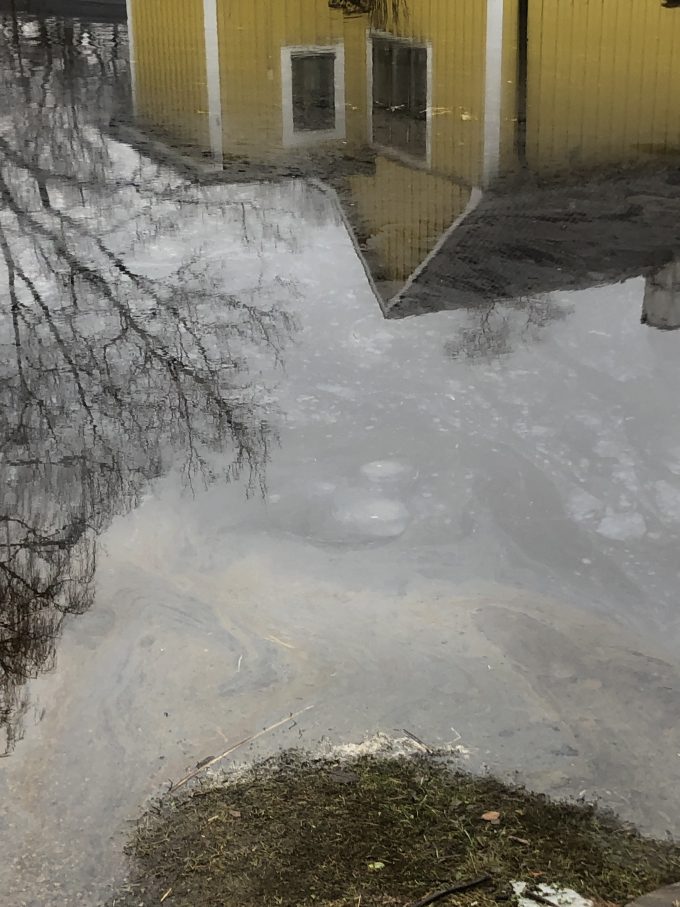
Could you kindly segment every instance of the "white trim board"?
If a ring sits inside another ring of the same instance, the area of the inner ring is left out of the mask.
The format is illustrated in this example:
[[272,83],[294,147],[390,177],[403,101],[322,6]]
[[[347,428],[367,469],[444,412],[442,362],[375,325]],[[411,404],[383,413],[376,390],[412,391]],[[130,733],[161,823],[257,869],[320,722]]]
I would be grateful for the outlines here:
[[131,94],[133,114],[136,118],[138,108],[137,99],[137,81],[136,58],[136,53],[133,12],[134,0],[126,0],[127,27],[128,37],[128,44],[131,90]]
[[[281,54],[283,145],[287,147],[314,144],[326,141],[343,140],[346,135],[345,84],[345,63],[344,44],[331,45],[289,46],[281,48]],[[334,86],[335,126],[333,130],[303,131],[295,131],[294,120],[292,82],[292,62],[294,55],[334,54]]]
[[217,0],[203,0],[206,67],[210,147],[213,159],[219,167],[223,167],[223,131],[221,86],[218,19],[217,14]]
[[505,0],[487,0],[486,62],[485,75],[484,132],[483,183],[486,186],[498,176],[500,167],[503,78],[502,68],[503,54],[503,33]]

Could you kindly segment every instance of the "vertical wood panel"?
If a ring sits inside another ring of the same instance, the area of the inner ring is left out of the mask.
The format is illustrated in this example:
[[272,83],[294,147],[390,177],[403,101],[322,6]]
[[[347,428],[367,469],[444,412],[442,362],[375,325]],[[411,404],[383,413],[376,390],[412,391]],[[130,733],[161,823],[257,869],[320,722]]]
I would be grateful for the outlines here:
[[132,23],[134,38],[137,116],[153,125],[160,127],[180,141],[195,144],[202,148],[209,148],[208,100],[203,13],[203,0],[131,0]]
[[[280,149],[283,142],[281,68],[281,48],[288,46],[318,46],[335,45],[343,42],[344,19],[340,12],[330,10],[325,0],[218,0],[218,16],[220,35],[220,54],[222,62],[222,98],[225,125],[224,146],[226,152],[244,153],[253,152],[263,157]],[[356,60],[347,65],[356,65]]]
[[567,3],[554,0],[530,0],[528,153],[530,166],[539,170],[633,162],[648,154],[680,149],[680,13],[664,9],[654,0],[575,0]]

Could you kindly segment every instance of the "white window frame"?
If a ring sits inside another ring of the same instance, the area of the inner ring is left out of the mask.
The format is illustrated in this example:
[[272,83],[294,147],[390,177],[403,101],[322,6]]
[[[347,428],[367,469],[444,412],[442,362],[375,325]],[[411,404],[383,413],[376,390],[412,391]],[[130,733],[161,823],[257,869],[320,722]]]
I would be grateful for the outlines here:
[[[281,48],[282,105],[283,127],[283,145],[287,147],[314,144],[327,141],[344,140],[346,135],[345,86],[345,63],[344,44],[330,45],[288,46]],[[334,54],[334,82],[335,126],[332,130],[296,131],[294,125],[292,79],[292,67],[293,57],[302,54],[309,55]]]
[[[368,140],[371,147],[387,156],[400,160],[410,166],[422,169],[431,169],[432,165],[433,76],[433,51],[431,42],[414,40],[397,36],[381,30],[367,29],[366,34],[367,105],[367,126]],[[373,119],[373,89],[374,85],[373,66],[373,38],[388,39],[396,43],[401,43],[409,46],[422,48],[426,49],[426,86],[427,90],[426,111],[426,152],[424,157],[415,157],[400,149],[379,144],[374,141]]]

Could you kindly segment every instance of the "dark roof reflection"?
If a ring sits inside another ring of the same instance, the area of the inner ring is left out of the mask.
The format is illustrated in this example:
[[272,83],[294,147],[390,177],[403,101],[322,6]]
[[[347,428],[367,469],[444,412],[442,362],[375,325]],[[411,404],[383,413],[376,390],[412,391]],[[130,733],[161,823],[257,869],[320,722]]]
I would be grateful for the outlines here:
[[[490,301],[532,297],[558,290],[578,290],[644,275],[647,281],[643,321],[664,328],[680,327],[680,283],[675,275],[680,247],[680,169],[666,165],[596,174],[542,185],[531,179],[487,191],[473,210],[452,231],[396,297],[386,304],[387,317],[402,317],[437,310],[484,305]],[[675,304],[668,294],[676,294]]]

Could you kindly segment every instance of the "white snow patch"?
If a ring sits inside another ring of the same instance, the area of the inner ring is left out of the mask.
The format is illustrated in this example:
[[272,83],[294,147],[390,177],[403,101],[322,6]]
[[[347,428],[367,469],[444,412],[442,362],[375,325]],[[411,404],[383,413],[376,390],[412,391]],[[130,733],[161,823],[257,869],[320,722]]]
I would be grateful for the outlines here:
[[[573,889],[542,883],[534,887],[539,894],[548,899],[559,907],[592,907],[593,901],[585,898]],[[513,881],[511,885],[518,898],[519,907],[536,907],[539,902],[524,894],[528,887],[527,883],[522,881]]]
[[[393,737],[383,733],[378,733],[358,743],[332,744],[322,745],[315,754],[323,758],[349,760],[368,755],[378,755],[382,757],[391,758],[422,752],[428,748],[409,737]],[[471,751],[458,743],[460,734],[456,741],[431,747],[438,752],[468,759]]]
[[[357,743],[349,743],[335,744],[327,740],[321,742],[313,749],[305,752],[314,758],[332,761],[350,761],[365,756],[377,756],[387,759],[393,759],[425,752],[428,748],[409,737],[393,737],[380,732]],[[260,760],[245,759],[224,766],[206,770],[202,777],[209,782],[226,783],[237,781],[247,775]],[[440,755],[467,760],[471,754],[469,749],[457,742],[460,737],[454,742],[442,744],[431,747]],[[537,907],[532,901],[531,907]]]

